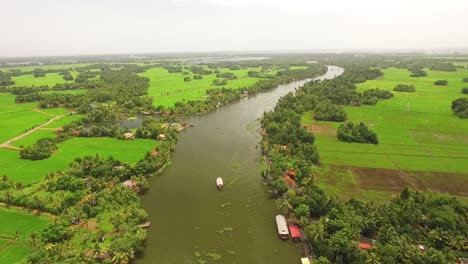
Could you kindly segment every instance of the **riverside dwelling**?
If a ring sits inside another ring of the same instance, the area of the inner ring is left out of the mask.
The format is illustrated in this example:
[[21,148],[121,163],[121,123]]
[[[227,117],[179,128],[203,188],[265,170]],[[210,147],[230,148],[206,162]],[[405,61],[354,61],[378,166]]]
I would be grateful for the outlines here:
[[131,189],[135,189],[137,187],[138,183],[135,181],[131,180],[127,180],[123,182],[122,185],[126,187]]
[[135,138],[134,134],[130,132],[127,132],[123,134],[125,140],[133,140]]

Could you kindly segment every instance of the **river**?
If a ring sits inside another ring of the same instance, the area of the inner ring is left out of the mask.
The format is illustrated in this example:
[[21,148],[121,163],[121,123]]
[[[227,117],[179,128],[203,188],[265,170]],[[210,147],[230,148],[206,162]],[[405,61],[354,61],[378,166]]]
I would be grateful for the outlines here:
[[[267,92],[247,97],[204,115],[189,117],[185,120],[196,126],[182,132],[171,159],[173,163],[165,169],[163,173],[150,179],[150,190],[142,197],[143,207],[148,212],[151,223],[148,233],[144,254],[134,261],[139,264],[178,264],[205,263],[270,264],[300,263],[298,246],[290,240],[285,242],[278,238],[275,221],[276,207],[274,200],[269,197],[260,175],[259,163],[261,158],[259,144],[260,140],[258,119],[267,111],[272,110],[279,98],[301,86],[310,79],[279,86]],[[327,73],[316,79],[329,79],[341,74],[344,70],[335,66],[329,66]],[[219,175],[224,179],[225,188],[221,191],[216,190],[215,181]]]

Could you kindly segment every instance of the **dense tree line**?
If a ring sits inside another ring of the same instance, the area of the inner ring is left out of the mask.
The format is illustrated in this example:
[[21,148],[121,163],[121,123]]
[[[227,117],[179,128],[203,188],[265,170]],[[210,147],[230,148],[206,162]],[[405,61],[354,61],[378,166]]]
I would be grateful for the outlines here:
[[13,85],[15,82],[11,79],[11,75],[3,72],[1,70],[0,73],[0,86],[6,86]]
[[451,108],[455,115],[456,115],[460,118],[466,119],[467,117],[468,119],[468,98],[460,98],[453,101],[452,102]]
[[[315,254],[330,262],[323,263],[410,263],[425,264],[450,263],[455,262],[458,257],[463,256],[467,249],[467,216],[468,208],[456,199],[443,195],[421,192],[416,192],[409,189],[404,189],[399,196],[386,203],[379,205],[369,202],[364,203],[356,200],[351,200],[346,203],[330,202],[326,213],[319,215],[319,220],[315,221],[306,228],[306,232],[312,244]],[[358,248],[358,243],[361,237],[373,239],[372,249],[368,251],[363,251]],[[423,250],[417,245],[423,245]]]
[[434,83],[434,85],[442,86],[446,86],[448,84],[448,80],[436,80]]
[[237,78],[237,76],[232,72],[224,72],[220,73],[218,73],[217,72],[216,77],[219,78],[230,80],[238,79]]
[[348,121],[340,126],[337,131],[337,138],[341,141],[348,142],[367,143],[378,144],[378,138],[376,133],[368,129],[366,125],[362,121],[358,124],[353,123],[352,121]]
[[438,62],[440,63],[435,63],[430,66],[431,71],[432,70],[439,71],[456,71],[456,67],[451,63],[450,63]]
[[407,85],[403,84],[400,84],[396,85],[393,89],[394,91],[403,92],[415,92],[416,90],[414,86],[415,85]]
[[62,71],[58,74],[62,75],[64,80],[67,81],[73,81],[74,79],[70,72],[68,71]]

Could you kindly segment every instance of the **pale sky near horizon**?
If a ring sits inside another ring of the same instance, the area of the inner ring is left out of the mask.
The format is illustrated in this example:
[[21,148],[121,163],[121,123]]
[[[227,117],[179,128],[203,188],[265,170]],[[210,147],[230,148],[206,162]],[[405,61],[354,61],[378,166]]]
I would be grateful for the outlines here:
[[225,51],[286,50],[349,49],[423,49],[456,47],[468,48],[468,0],[320,0],[136,0],[132,1],[124,0],[0,0],[0,57],[26,56],[100,54],[119,53]]

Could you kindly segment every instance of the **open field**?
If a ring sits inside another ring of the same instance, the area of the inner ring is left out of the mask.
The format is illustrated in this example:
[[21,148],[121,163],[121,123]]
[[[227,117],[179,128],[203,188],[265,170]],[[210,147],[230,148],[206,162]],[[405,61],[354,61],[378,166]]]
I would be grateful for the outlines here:
[[140,139],[129,141],[124,141],[111,138],[73,138],[58,145],[58,151],[47,159],[35,161],[27,160],[23,160],[19,158],[19,150],[0,149],[0,161],[1,173],[6,175],[11,179],[15,181],[21,181],[24,183],[36,182],[42,180],[44,176],[47,172],[63,169],[77,157],[99,154],[105,157],[112,156],[120,160],[127,162],[135,162],[142,158],[146,152],[151,150],[156,146],[157,142],[153,140]]
[[52,118],[52,115],[35,111],[34,110],[37,104],[36,103],[16,104],[14,100],[15,96],[11,94],[0,93],[0,117],[2,121],[0,124],[0,144],[26,131],[43,123]]
[[[468,196],[465,183],[468,178],[468,122],[453,115],[450,109],[451,101],[464,96],[460,91],[464,84],[461,80],[468,76],[467,69],[460,69],[456,72],[443,72],[426,70],[429,76],[421,78],[410,78],[408,70],[396,69],[385,69],[383,78],[359,84],[358,91],[374,88],[390,90],[398,83],[413,84],[416,88],[416,93],[402,93],[394,92],[395,98],[379,101],[376,106],[345,107],[349,120],[365,122],[379,137],[379,145],[339,142],[336,137],[336,130],[340,123],[314,121],[310,112],[303,115],[302,122],[316,135],[316,143],[319,150],[321,163],[326,165],[325,168],[338,165],[343,166],[335,172],[318,171],[319,183],[326,188],[335,189],[344,184],[347,189],[364,197],[369,190],[376,192],[373,196],[387,196],[395,193],[403,187],[409,185],[419,189],[430,190]],[[433,81],[446,78],[450,83],[446,86],[434,86]],[[383,184],[379,187],[372,186],[375,182]]]
[[29,238],[29,234],[33,232],[38,233],[45,227],[50,219],[47,215],[40,215],[38,216],[28,211],[14,208],[8,208],[4,206],[0,206],[0,230],[0,263],[20,263],[29,253],[29,249],[27,245]]
[[[69,83],[74,81],[68,81],[64,80],[62,75],[59,75],[59,73],[47,73],[45,77],[37,77],[37,78],[32,74],[23,75],[17,76],[12,77],[12,78],[15,82],[16,83],[12,86],[23,86],[27,87],[36,86],[43,86],[47,85],[49,86],[53,86],[57,84]],[[75,71],[70,71],[71,74],[75,79],[78,73]]]
[[[216,79],[216,74],[203,75],[203,79],[199,80],[193,79],[193,72],[188,75],[184,75],[181,73],[168,73],[167,69],[159,68],[153,68],[139,75],[150,78],[150,86],[148,90],[148,94],[155,97],[154,101],[154,105],[173,106],[176,101],[193,100],[203,100],[206,94],[206,90],[219,87],[234,88],[239,88],[249,86],[255,84],[258,80],[258,78],[248,77],[247,72],[253,70],[259,71],[259,68],[253,68],[238,70],[221,69],[220,72],[233,72],[237,77],[237,79],[227,81],[227,85],[221,86],[216,86],[212,85],[213,80]],[[188,76],[193,80],[185,83],[184,78]],[[276,71],[272,71],[272,75],[276,73]]]

